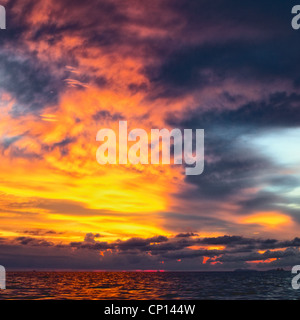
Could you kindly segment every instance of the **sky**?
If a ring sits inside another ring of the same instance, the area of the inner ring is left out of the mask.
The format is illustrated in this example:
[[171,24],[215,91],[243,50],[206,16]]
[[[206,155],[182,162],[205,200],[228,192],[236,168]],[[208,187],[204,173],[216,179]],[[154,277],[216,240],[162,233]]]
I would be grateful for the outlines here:
[[[271,0],[250,1],[216,0],[156,0],[152,1],[124,0],[57,1],[51,0],[5,0],[0,3],[6,7],[7,30],[0,30],[0,263],[8,269],[89,270],[189,270],[212,271],[246,268],[255,269],[290,268],[298,263],[300,256],[300,154],[298,150],[300,137],[300,32],[291,28],[293,1]],[[128,129],[141,128],[149,132],[153,128],[205,129],[205,167],[202,175],[186,176],[184,165],[100,165],[96,160],[98,130],[105,128],[117,129],[120,121],[128,121]]]

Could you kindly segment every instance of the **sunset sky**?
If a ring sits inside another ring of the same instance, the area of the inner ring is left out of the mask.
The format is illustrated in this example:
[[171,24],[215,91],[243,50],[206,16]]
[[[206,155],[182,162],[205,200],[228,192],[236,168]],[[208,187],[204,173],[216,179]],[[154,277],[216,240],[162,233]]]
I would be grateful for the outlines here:
[[[155,0],[151,1],[97,0],[82,1],[74,0],[1,0],[7,12],[7,30],[0,31],[0,264],[10,269],[177,270],[230,270],[238,268],[288,268],[299,263],[300,255],[300,62],[300,30],[294,31],[291,26],[293,1],[273,0],[252,1],[214,0]],[[102,128],[111,128],[117,131],[120,120],[127,121],[129,129],[142,128],[149,132],[153,128],[205,129],[205,168],[202,175],[186,177],[183,165],[98,165],[96,158],[97,147],[96,134]]]

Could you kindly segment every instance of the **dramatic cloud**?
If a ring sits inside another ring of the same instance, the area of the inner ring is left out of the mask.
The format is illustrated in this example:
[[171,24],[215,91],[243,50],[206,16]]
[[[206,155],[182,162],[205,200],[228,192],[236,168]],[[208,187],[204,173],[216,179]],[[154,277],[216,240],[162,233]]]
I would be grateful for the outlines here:
[[[239,3],[232,0],[173,0],[149,2],[114,0],[71,1],[37,0],[5,0],[8,27],[0,33],[0,182],[0,263],[10,268],[113,269],[226,270],[237,268],[258,268],[289,267],[299,259],[300,189],[299,151],[300,121],[299,33],[291,28],[291,4],[281,0],[244,1]],[[119,120],[128,121],[128,129],[141,128],[149,132],[154,128],[205,129],[205,172],[198,176],[185,176],[183,165],[115,165],[100,166],[96,160],[96,134],[100,128],[110,128],[117,131]]]
[[[88,233],[83,242],[74,242],[64,245],[51,243],[41,238],[19,237],[9,242],[3,240],[3,251],[0,256],[9,268],[23,268],[23,260],[34,258],[32,263],[27,263],[25,268],[32,268],[36,267],[47,268],[47,263],[57,263],[56,267],[63,269],[74,268],[84,267],[88,269],[136,270],[146,268],[174,270],[208,270],[212,266],[220,270],[229,270],[243,266],[266,269],[289,266],[291,260],[295,262],[299,257],[300,238],[296,238],[290,241],[281,241],[274,239],[245,238],[240,236],[223,236],[211,238],[200,238],[195,235],[187,238],[158,236],[151,238],[133,238],[123,241],[119,240],[109,243],[94,240],[101,235]],[[38,261],[38,257],[41,253],[40,248],[43,248],[42,261]],[[85,257],[85,261],[81,261],[80,256]],[[7,255],[8,250],[15,254]],[[47,256],[56,252],[53,257]],[[62,255],[65,259],[61,260]],[[130,261],[135,263],[128,263]]]

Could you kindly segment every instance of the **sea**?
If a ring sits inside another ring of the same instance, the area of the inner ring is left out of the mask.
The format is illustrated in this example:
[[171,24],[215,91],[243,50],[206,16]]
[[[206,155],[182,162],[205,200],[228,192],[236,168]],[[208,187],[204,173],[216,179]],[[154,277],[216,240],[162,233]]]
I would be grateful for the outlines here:
[[6,290],[0,290],[0,300],[117,300],[298,300],[300,296],[300,290],[294,290],[291,285],[292,276],[291,272],[284,271],[262,272],[258,271],[248,272],[39,272],[8,272],[6,279]]

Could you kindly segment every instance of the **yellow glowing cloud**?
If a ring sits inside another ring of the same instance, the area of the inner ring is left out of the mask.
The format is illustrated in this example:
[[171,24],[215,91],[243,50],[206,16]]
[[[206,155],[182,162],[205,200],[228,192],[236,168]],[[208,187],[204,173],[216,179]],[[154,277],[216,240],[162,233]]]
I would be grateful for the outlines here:
[[289,224],[292,222],[290,217],[281,213],[275,212],[265,212],[261,213],[257,213],[246,217],[242,219],[241,220],[240,222],[244,224],[257,224],[266,227],[271,228],[275,228]]

